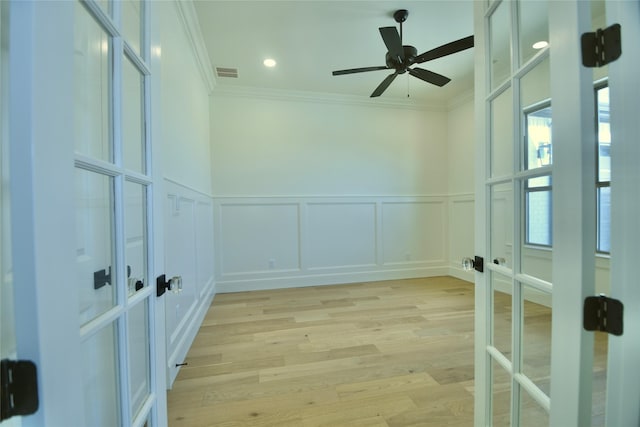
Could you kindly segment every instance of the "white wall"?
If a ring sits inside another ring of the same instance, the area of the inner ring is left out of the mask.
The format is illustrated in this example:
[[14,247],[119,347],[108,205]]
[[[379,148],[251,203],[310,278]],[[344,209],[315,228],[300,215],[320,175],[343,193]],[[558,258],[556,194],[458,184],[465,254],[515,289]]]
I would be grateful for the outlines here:
[[[209,109],[209,89],[202,78],[192,43],[183,26],[183,12],[175,1],[159,3],[162,13],[160,14],[161,42],[162,107],[163,173],[165,177],[205,193],[211,194],[211,181]],[[186,8],[188,4],[180,6]]]
[[279,98],[242,97],[214,92],[211,110],[213,151],[213,193],[218,197],[292,195],[307,196],[328,195],[421,195],[442,194],[446,193],[446,166],[442,163],[446,158],[446,112],[442,112],[357,105],[336,101],[318,102],[314,99],[302,100]]
[[474,103],[472,98],[462,100],[449,110],[447,116],[447,167],[449,206],[449,227],[448,231],[449,247],[448,259],[450,275],[473,282],[473,273],[463,271],[461,267],[461,260],[465,257],[474,257],[474,202],[475,162],[474,124]]
[[339,99],[306,99],[299,96],[265,96],[214,92],[211,103],[213,186],[215,206],[216,283],[218,291],[229,291],[440,275],[447,274],[447,140],[446,111],[431,111],[347,102]]
[[203,61],[199,56],[197,26],[193,19],[193,12],[191,2],[159,2],[161,38],[162,143],[165,204],[164,211],[165,272],[167,277],[183,276],[183,291],[179,294],[168,292],[163,297],[165,304],[168,385],[171,385],[178,371],[176,364],[183,361],[215,293],[213,277],[213,203],[211,195],[211,165],[209,111],[209,88],[200,65]]

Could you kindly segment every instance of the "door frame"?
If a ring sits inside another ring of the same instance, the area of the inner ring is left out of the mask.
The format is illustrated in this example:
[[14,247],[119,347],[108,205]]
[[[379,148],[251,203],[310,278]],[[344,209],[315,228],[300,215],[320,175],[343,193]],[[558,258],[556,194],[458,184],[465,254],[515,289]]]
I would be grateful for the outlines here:
[[640,212],[640,197],[638,191],[640,180],[640,169],[637,164],[640,157],[640,147],[638,140],[640,125],[637,114],[640,109],[640,87],[637,83],[637,71],[640,66],[640,48],[636,41],[640,39],[640,3],[636,2],[606,0],[607,26],[617,23],[621,24],[622,52],[620,58],[609,64],[609,81],[612,143],[611,150],[611,168],[612,172],[611,191],[611,297],[621,300],[624,305],[624,323],[626,327],[622,336],[610,336],[607,375],[607,389],[606,426],[640,426],[640,412],[638,408],[640,400],[640,374],[637,368],[637,362],[640,358],[640,334],[634,326],[640,324],[640,288],[637,281],[637,257],[640,252],[640,227],[638,223]]

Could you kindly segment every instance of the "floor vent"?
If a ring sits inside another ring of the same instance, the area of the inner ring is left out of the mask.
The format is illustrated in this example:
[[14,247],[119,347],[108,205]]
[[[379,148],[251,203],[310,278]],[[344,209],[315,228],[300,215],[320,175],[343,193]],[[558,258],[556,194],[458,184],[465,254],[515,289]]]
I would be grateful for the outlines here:
[[216,73],[217,77],[219,77],[238,78],[238,70],[235,68],[216,67]]

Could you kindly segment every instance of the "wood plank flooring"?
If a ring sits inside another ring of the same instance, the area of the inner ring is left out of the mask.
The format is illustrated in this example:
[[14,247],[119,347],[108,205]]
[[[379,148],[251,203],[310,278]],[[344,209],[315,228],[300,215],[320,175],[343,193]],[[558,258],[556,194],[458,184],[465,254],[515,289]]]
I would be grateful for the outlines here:
[[[473,345],[474,285],[451,277],[431,278],[226,294],[217,295],[186,359],[188,365],[182,368],[168,396],[169,427],[293,426],[297,427],[338,426],[398,427],[403,426],[473,426],[473,401],[474,349]],[[508,420],[508,403],[504,408],[507,412],[495,416]]]

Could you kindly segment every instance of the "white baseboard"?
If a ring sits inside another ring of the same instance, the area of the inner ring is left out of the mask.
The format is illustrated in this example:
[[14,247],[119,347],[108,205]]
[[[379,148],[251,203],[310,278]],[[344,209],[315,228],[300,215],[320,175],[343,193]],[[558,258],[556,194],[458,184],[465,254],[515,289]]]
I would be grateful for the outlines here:
[[219,293],[225,293],[260,290],[264,290],[342,284],[387,280],[394,280],[427,277],[443,276],[449,274],[448,267],[420,267],[418,268],[396,269],[356,272],[333,273],[325,274],[311,274],[289,275],[280,277],[257,278],[237,280],[218,280],[216,284]]

